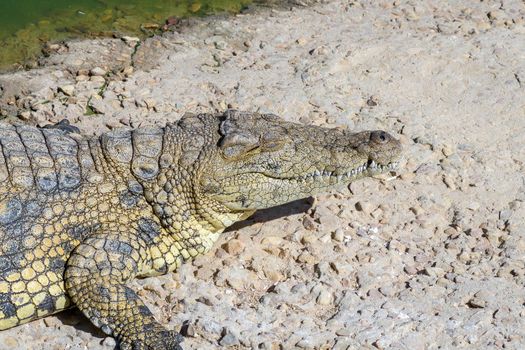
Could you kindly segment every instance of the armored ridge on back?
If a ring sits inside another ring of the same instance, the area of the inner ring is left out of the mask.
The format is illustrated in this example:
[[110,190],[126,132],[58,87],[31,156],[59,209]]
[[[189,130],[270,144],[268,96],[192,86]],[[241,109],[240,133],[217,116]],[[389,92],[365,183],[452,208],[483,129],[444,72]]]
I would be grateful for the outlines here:
[[116,338],[123,350],[165,350],[180,349],[181,335],[160,325],[135,292],[126,285],[131,279],[164,274],[174,270],[186,260],[208,251],[226,227],[251,215],[255,210],[278,205],[346,185],[359,178],[388,171],[396,167],[401,151],[400,143],[384,131],[351,132],[289,123],[273,115],[230,111],[217,115],[190,115],[165,126],[112,131],[97,137],[84,137],[61,126],[51,129],[0,124],[0,313],[0,329],[6,329],[75,306],[106,333]]

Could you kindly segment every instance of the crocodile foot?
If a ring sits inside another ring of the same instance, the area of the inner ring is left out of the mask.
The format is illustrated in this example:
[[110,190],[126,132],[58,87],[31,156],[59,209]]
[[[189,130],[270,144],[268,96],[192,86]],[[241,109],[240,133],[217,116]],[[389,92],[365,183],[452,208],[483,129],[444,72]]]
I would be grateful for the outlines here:
[[183,350],[180,344],[183,340],[182,334],[175,331],[162,330],[151,334],[147,335],[145,340],[134,340],[130,342],[123,341],[120,345],[120,350]]

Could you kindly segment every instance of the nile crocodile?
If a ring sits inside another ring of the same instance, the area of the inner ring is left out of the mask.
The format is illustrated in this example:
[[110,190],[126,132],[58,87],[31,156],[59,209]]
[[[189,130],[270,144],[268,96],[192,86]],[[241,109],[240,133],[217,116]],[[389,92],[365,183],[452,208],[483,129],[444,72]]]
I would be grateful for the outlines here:
[[119,129],[97,136],[82,136],[64,124],[52,129],[0,123],[0,329],[7,329],[76,305],[95,325],[118,340],[121,349],[148,350],[180,349],[181,335],[160,325],[140,298],[126,283],[132,279],[160,275],[173,271],[185,261],[209,250],[225,228],[251,215],[255,210],[278,205],[345,185],[356,179],[388,171],[395,167],[400,153],[400,143],[384,131],[352,132],[286,122],[273,115],[230,111],[220,114],[188,115],[163,127],[144,127],[131,130]]

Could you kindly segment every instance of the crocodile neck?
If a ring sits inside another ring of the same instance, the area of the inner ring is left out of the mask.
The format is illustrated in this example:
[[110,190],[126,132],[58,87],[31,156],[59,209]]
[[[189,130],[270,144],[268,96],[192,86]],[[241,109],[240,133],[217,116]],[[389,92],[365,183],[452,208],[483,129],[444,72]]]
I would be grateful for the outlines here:
[[132,175],[142,185],[145,198],[151,206],[153,211],[166,231],[178,242],[196,246],[205,251],[209,250],[225,228],[240,220],[244,219],[251,215],[254,211],[233,212],[218,202],[210,199],[199,192],[199,183],[203,164],[209,157],[206,153],[206,144],[217,143],[219,135],[208,131],[218,130],[219,118],[196,116],[191,118],[186,118],[176,123],[167,124],[162,130],[162,151],[158,158],[159,169],[155,176],[148,178],[141,176],[132,170]]

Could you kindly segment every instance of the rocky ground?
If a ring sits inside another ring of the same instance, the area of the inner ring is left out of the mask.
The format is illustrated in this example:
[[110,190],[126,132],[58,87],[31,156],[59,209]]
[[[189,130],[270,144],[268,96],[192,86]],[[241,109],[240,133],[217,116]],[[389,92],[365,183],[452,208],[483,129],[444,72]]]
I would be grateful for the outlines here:
[[[230,18],[200,21],[141,43],[134,38],[85,41],[51,45],[52,55],[41,60],[42,68],[0,76],[0,109],[4,115],[43,125],[66,118],[89,134],[125,125],[135,126],[174,120],[186,112],[221,111],[229,107],[254,111],[269,111],[298,122],[355,129],[384,129],[394,132],[404,145],[405,158],[396,176],[365,180],[351,184],[347,190],[263,211],[228,232],[211,253],[183,266],[177,273],[133,283],[161,321],[177,329],[184,325],[185,349],[368,349],[521,349],[525,348],[525,33],[525,4],[521,1],[335,1],[290,9],[258,11]],[[116,343],[92,327],[77,311],[70,311],[0,333],[0,349],[113,349]]]

